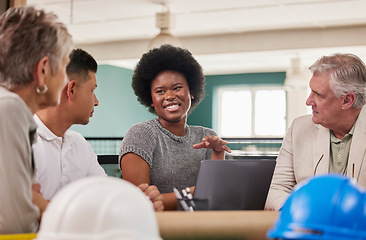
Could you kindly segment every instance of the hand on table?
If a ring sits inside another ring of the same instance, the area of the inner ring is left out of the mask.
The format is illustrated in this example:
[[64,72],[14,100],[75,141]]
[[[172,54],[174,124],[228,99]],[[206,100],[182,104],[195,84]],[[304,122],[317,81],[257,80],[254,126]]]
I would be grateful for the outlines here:
[[157,187],[153,185],[149,185],[145,183],[139,185],[138,186],[149,198],[152,201],[155,211],[163,211],[164,209],[163,201],[163,197]]
[[37,205],[40,210],[41,217],[46,208],[49,202],[49,201],[45,199],[40,191],[41,187],[39,183],[34,183],[36,184],[32,184],[32,202],[36,205]]

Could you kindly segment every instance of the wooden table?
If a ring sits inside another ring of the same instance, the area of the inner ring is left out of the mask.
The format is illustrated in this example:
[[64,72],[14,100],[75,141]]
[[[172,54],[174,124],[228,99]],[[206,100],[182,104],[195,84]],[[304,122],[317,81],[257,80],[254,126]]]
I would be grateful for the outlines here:
[[267,231],[272,228],[278,217],[278,212],[270,211],[198,211],[194,212],[174,211],[158,212],[157,217],[161,236],[164,240],[171,239],[223,239],[227,240],[232,239],[266,239]]

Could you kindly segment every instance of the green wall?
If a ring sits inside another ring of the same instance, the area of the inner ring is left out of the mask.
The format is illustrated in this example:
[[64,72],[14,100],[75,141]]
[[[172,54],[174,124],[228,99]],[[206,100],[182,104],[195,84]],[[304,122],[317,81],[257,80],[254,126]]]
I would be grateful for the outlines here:
[[[86,137],[123,137],[127,131],[133,124],[151,119],[156,116],[148,112],[147,108],[143,107],[138,101],[132,90],[131,83],[133,71],[126,69],[108,65],[99,65],[97,75],[98,86],[95,92],[99,101],[99,106],[95,108],[94,114],[87,126],[78,125],[72,126],[72,129],[79,132]],[[220,75],[206,76],[206,94],[205,98],[197,107],[188,118],[188,124],[193,125],[199,125],[211,128],[215,127],[215,120],[212,118],[217,114],[213,111],[216,101],[216,91],[218,87],[226,85],[283,85],[285,74],[284,72],[276,72],[274,73],[256,73],[228,75]]]
[[98,86],[95,92],[100,104],[95,109],[93,116],[90,120],[89,124],[84,126],[80,125],[74,125],[71,129],[80,132],[85,137],[123,137],[129,128],[135,123],[148,120],[154,117],[154,115],[148,112],[147,108],[143,107],[138,101],[132,89],[131,84],[133,71],[118,67],[107,65],[99,65],[97,73],[97,82]]

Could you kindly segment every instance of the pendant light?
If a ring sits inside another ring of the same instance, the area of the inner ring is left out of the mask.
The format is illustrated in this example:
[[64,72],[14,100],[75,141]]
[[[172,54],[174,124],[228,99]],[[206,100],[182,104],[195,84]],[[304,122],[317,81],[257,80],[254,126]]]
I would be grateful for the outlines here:
[[164,44],[169,44],[174,46],[181,47],[181,43],[178,38],[177,38],[171,34],[170,29],[170,28],[172,24],[172,16],[168,9],[167,11],[163,12],[156,13],[156,27],[160,28],[160,33],[156,36],[150,41],[148,49],[151,49],[156,48]]

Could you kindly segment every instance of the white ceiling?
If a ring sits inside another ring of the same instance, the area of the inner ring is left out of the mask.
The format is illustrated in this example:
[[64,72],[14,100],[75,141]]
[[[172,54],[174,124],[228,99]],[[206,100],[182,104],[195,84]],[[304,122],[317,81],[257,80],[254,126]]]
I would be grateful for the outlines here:
[[[285,71],[289,69],[292,58],[300,57],[304,69],[322,55],[337,52],[350,52],[358,55],[366,62],[366,0],[164,0],[27,0],[27,4],[56,13],[62,22],[66,24],[73,37],[76,47],[81,47],[89,52],[101,63],[107,63],[133,69],[137,61],[147,49],[150,40],[159,33],[159,29],[155,27],[155,13],[164,11],[168,8],[173,15],[175,24],[170,31],[181,40],[183,47],[188,48],[202,65],[206,75],[254,72]],[[164,1],[167,8],[163,6]]]

